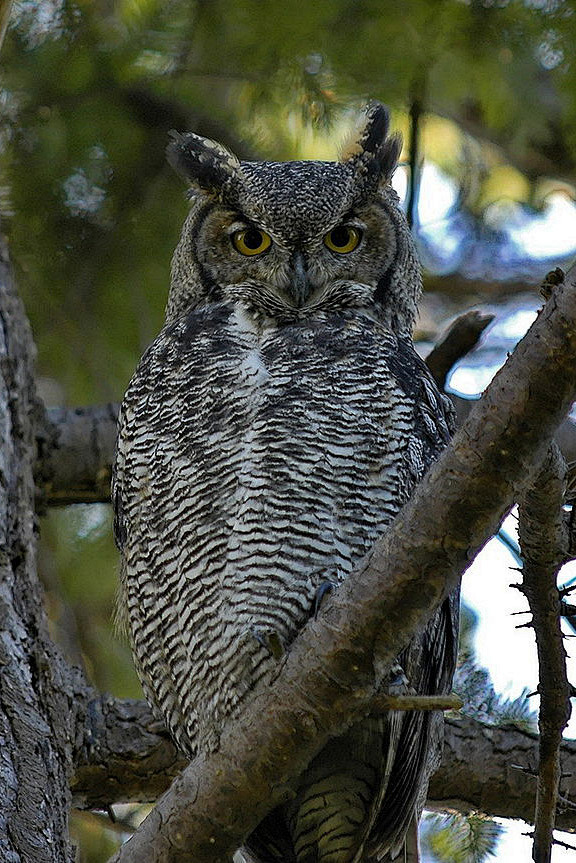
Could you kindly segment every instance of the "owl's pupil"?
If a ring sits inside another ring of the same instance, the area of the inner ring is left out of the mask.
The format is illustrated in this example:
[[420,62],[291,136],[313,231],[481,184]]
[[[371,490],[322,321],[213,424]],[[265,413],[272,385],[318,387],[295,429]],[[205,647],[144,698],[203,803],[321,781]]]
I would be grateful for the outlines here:
[[253,250],[257,249],[261,246],[263,241],[262,234],[259,230],[252,228],[247,230],[244,234],[243,241],[247,248]]
[[333,244],[338,247],[343,247],[347,245],[350,240],[350,231],[348,227],[344,226],[339,226],[331,231],[330,238]]

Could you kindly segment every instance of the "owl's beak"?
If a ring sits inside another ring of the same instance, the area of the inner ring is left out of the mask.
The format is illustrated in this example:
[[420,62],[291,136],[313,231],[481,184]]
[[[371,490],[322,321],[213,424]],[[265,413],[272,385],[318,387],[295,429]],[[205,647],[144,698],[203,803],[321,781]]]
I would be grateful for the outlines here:
[[292,270],[289,291],[297,307],[301,307],[308,298],[310,294],[310,285],[306,268],[306,263],[302,252],[295,252],[292,256]]

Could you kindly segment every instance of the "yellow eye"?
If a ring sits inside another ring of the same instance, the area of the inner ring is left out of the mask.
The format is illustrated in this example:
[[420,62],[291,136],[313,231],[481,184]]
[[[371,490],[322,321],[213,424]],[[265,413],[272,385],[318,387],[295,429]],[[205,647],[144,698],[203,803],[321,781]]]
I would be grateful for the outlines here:
[[339,225],[326,234],[324,238],[325,245],[332,251],[341,254],[347,254],[354,250],[359,244],[361,237],[361,231],[353,226]]
[[243,255],[248,256],[253,256],[261,254],[269,248],[271,244],[271,237],[265,232],[257,228],[252,227],[235,232],[231,238],[235,249]]

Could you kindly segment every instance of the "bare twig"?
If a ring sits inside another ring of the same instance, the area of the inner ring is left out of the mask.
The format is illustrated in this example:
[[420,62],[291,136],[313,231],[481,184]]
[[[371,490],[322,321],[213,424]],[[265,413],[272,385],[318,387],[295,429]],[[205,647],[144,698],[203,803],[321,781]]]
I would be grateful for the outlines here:
[[519,537],[524,561],[522,590],[529,603],[538,651],[540,708],[539,717],[540,742],[533,853],[535,863],[550,863],[560,776],[559,754],[563,731],[570,716],[570,689],[566,669],[566,657],[560,625],[561,601],[556,584],[557,575],[566,555],[567,538],[562,511],[565,488],[566,465],[557,446],[552,444],[530,488],[525,493],[519,505]]
[[460,710],[463,705],[463,701],[456,694],[435,696],[425,695],[379,695],[374,698],[371,703],[371,710],[424,711],[438,710],[442,711],[455,710]]
[[257,687],[241,715],[223,730],[219,751],[200,757],[184,770],[134,836],[113,859],[120,861],[175,861],[188,855],[198,863],[217,863],[228,858],[266,814],[290,796],[290,783],[331,738],[365,715],[378,689],[378,682],[394,663],[400,649],[424,626],[509,509],[517,488],[528,480],[534,465],[541,461],[555,431],[576,396],[576,275],[574,271],[557,290],[437,463],[433,465],[416,492],[355,573],[344,582],[294,641],[272,686]]
[[424,71],[419,71],[413,83],[411,89],[411,101],[409,113],[410,125],[409,178],[408,197],[406,209],[406,214],[409,227],[412,231],[418,226],[418,211],[419,195],[422,166],[420,162],[420,152],[421,122],[424,111],[425,87],[426,80]]

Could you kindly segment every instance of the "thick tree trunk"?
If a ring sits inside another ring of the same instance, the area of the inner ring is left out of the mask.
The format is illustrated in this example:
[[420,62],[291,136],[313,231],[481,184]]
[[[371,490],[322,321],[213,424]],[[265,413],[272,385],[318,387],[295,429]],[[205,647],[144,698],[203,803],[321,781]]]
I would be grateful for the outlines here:
[[71,762],[72,747],[67,719],[71,712],[71,698],[65,693],[64,676],[69,690],[71,678],[52,646],[47,633],[41,590],[36,574],[36,525],[35,521],[33,467],[36,452],[34,427],[38,409],[34,388],[33,367],[34,347],[24,310],[14,291],[6,249],[4,245],[0,250],[0,720],[0,859],[7,862],[52,863],[73,860],[73,854],[67,835],[67,816],[69,801],[67,767]]

